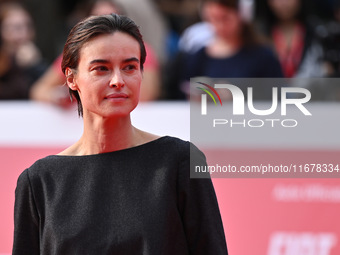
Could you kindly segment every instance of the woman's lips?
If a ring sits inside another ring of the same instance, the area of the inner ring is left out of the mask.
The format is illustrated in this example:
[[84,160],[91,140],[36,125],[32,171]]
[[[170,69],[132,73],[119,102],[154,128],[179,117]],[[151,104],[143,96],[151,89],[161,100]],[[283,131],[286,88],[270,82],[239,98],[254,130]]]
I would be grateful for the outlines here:
[[123,99],[128,98],[128,95],[124,93],[112,93],[114,94],[110,94],[105,97],[107,99]]

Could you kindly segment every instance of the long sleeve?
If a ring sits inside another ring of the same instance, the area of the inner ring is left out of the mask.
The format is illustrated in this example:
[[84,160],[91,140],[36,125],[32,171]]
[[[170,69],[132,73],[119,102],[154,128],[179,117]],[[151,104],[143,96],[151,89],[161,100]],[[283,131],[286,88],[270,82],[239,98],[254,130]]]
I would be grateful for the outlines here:
[[28,174],[28,170],[26,170],[19,176],[15,193],[14,223],[14,232],[13,255],[25,255],[29,254],[31,255],[40,254],[39,247],[39,219],[37,210],[35,205],[34,198]]
[[[181,163],[179,168],[178,191],[179,208],[181,215],[187,240],[190,252],[191,255],[224,255],[228,254],[226,244],[223,226],[213,185],[210,178],[200,178],[198,179],[190,178],[190,158],[185,158]],[[195,155],[195,164],[206,165],[206,162],[204,154],[191,144],[193,152]]]

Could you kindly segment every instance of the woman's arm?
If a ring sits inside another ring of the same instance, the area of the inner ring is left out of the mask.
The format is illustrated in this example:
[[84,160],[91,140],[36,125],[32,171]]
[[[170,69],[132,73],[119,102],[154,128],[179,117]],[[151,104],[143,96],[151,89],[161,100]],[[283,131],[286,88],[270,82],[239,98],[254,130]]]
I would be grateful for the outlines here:
[[40,254],[39,243],[39,218],[36,206],[35,205],[34,197],[31,186],[28,174],[28,170],[27,169],[19,176],[15,193],[14,223],[14,239],[12,255],[25,255],[29,254],[31,255]]
[[181,162],[179,171],[178,188],[179,209],[181,214],[185,233],[187,238],[188,245],[191,255],[228,255],[223,226],[220,214],[217,200],[211,179],[209,178],[190,178],[190,160],[192,164],[201,166],[206,165],[205,155],[192,144],[190,144],[191,148],[191,156]]

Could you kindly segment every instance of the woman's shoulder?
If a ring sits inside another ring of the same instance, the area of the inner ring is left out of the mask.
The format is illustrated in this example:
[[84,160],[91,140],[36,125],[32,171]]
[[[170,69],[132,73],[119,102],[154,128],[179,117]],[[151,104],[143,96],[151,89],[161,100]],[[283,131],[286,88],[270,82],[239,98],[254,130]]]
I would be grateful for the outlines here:
[[30,176],[33,174],[35,174],[44,170],[45,169],[51,169],[51,167],[56,168],[54,167],[58,167],[58,161],[55,156],[56,155],[48,155],[48,156],[41,158],[35,161],[32,165],[28,167],[25,171],[27,171]]
[[197,160],[201,161],[205,161],[206,159],[204,153],[193,143],[192,142],[183,140],[179,138],[169,136],[167,137],[168,141],[167,142],[172,146],[172,150],[177,154],[180,160],[190,161],[197,161]]
[[139,149],[139,148],[144,149],[151,150],[152,148],[156,150],[160,150],[164,149],[169,151],[169,149],[174,149],[179,150],[189,146],[189,142],[184,140],[177,137],[167,135],[161,136],[147,132],[142,130],[136,129],[138,134],[136,140],[137,146],[130,148],[133,150],[134,148]]
[[40,179],[41,174],[47,171],[46,170],[53,168],[58,167],[58,163],[57,162],[53,157],[54,156],[50,155],[40,159],[36,160],[32,165],[28,167],[23,171],[20,174],[18,178],[18,184],[21,183],[31,183],[35,181],[33,180]]
[[160,155],[167,156],[163,158],[171,158],[180,162],[183,161],[189,161],[192,159],[197,157],[205,159],[205,155],[196,145],[191,142],[177,137],[171,136],[163,136],[150,142],[145,144],[144,152],[151,153],[155,153]]
[[174,149],[181,151],[187,151],[191,149],[199,150],[196,146],[196,145],[189,141],[184,139],[172,136],[165,136],[158,138],[168,146],[173,146]]
[[198,159],[205,160],[205,156],[203,152],[196,146],[191,142],[177,137],[171,136],[162,136],[150,142],[140,146],[141,151],[137,151],[139,155],[147,155],[152,157],[156,160],[160,160],[166,162],[181,162],[183,163]]
[[181,148],[185,148],[189,146],[190,142],[177,137],[171,136],[164,136],[162,137],[158,138],[162,140],[162,142],[167,143],[169,145],[173,145],[175,147]]
[[171,136],[162,136],[150,142],[150,145],[153,145],[154,149],[158,152],[162,152],[170,154],[177,154],[181,156],[182,155],[188,154],[190,151],[190,142],[177,137]]

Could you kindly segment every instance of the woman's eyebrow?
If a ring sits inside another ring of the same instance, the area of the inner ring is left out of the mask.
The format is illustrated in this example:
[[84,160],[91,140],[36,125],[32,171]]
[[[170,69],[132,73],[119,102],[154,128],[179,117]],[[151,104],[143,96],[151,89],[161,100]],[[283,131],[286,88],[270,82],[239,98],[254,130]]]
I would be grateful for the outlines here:
[[[111,61],[104,59],[95,59],[91,61],[90,62],[89,64],[92,65],[90,64],[100,63],[107,64]],[[123,62],[124,63],[131,62],[135,62],[139,63],[139,59],[135,57],[131,57],[131,58],[124,59]]]
[[91,61],[90,61],[89,65],[90,63],[90,65],[96,63],[102,63],[106,64],[110,62],[109,61],[104,59],[95,59]]
[[131,58],[126,59],[123,61],[124,63],[129,62],[135,62],[139,63],[139,59],[135,57],[131,57]]

